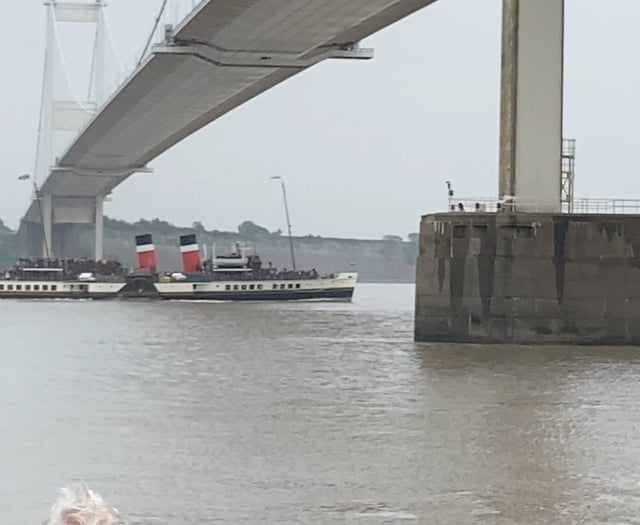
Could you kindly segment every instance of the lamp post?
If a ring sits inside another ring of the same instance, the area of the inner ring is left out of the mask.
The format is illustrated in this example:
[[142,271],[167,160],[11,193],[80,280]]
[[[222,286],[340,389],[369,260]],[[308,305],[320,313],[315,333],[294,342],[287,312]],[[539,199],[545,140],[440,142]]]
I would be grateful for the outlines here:
[[291,256],[291,259],[293,271],[296,271],[296,267],[294,251],[291,229],[291,226],[289,212],[287,199],[286,190],[284,179],[280,176],[274,176],[270,178],[273,180],[280,180],[281,184],[287,224]]
[[42,208],[40,193],[35,180],[31,178],[30,174],[23,174],[17,178],[22,181],[28,180],[32,180],[33,188],[36,201],[37,199],[41,221],[42,227],[43,241],[45,250],[46,258],[50,260],[50,254],[46,230],[44,222],[44,214]]
[[446,181],[447,188],[448,202],[448,211],[453,211],[451,206],[454,195],[454,192],[451,181]]

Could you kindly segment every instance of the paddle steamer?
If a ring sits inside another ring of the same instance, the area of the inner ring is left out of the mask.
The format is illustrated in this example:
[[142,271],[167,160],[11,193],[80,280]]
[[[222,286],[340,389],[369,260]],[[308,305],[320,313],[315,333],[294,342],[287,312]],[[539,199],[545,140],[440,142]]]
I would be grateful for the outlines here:
[[0,299],[138,299],[181,300],[258,301],[324,300],[351,301],[357,280],[357,272],[349,272],[321,275],[315,271],[293,271],[269,266],[265,269],[259,256],[251,253],[249,248],[236,244],[229,254],[216,255],[214,246],[212,256],[203,258],[195,235],[184,235],[180,239],[183,267],[181,271],[158,273],[152,235],[141,235],[135,238],[138,257],[138,268],[130,271],[113,261],[61,260],[22,260],[0,279]]

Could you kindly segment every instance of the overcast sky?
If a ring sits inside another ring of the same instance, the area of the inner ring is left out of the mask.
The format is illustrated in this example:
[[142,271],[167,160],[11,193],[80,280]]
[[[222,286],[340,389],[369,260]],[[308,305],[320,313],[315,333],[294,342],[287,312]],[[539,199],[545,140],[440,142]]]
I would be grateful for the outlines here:
[[[365,45],[376,48],[376,59],[367,62],[327,61],[246,104],[183,142],[152,163],[156,173],[135,175],[116,190],[105,213],[128,220],[159,217],[184,226],[200,220],[209,228],[232,229],[248,218],[273,230],[285,227],[280,194],[272,174],[286,177],[294,233],[373,238],[417,231],[420,215],[446,208],[445,180],[452,180],[459,196],[495,196],[497,188],[501,0],[440,0],[435,4],[366,40]],[[636,0],[567,0],[567,33],[565,135],[578,139],[577,186],[578,196],[640,198],[636,153],[638,139],[640,76],[637,59],[640,2]],[[0,49],[3,77],[0,86],[0,147],[2,187],[0,217],[15,228],[31,197],[29,184],[17,181],[17,175],[33,171],[43,63],[45,12],[42,0],[2,2],[4,42]],[[109,19],[120,54],[129,66],[143,47],[161,0],[110,0]],[[64,40],[69,68],[79,70],[92,43],[79,32]]]

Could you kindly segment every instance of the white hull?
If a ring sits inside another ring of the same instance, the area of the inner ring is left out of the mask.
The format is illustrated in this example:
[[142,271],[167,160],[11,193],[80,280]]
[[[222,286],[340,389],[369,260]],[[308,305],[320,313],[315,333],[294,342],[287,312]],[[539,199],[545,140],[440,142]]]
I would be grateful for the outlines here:
[[248,300],[289,300],[322,299],[350,300],[357,281],[357,273],[340,273],[331,278],[302,280],[298,279],[287,280],[225,281],[209,281],[151,282],[143,277],[125,282],[97,282],[26,280],[0,280],[0,298],[28,299],[65,298],[93,298],[97,299],[118,298],[150,298],[164,300],[176,299],[225,300],[237,301]]

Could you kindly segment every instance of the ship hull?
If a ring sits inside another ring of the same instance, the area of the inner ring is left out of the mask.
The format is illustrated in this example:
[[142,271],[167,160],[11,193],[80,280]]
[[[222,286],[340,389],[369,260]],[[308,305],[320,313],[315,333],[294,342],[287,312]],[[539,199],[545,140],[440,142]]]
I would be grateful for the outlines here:
[[357,278],[356,273],[343,273],[327,279],[264,281],[199,281],[195,280],[187,282],[155,282],[147,277],[132,278],[125,282],[29,281],[0,280],[0,299],[97,299],[149,299],[165,301],[176,300],[237,301],[299,301],[310,300],[333,301],[348,301],[352,300]]
[[326,290],[314,290],[298,292],[294,291],[276,292],[250,292],[245,294],[239,293],[202,293],[161,295],[161,300],[208,300],[231,301],[285,301],[308,300],[319,300],[350,301],[353,295],[354,289],[328,289]]

